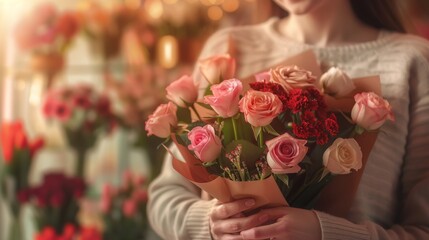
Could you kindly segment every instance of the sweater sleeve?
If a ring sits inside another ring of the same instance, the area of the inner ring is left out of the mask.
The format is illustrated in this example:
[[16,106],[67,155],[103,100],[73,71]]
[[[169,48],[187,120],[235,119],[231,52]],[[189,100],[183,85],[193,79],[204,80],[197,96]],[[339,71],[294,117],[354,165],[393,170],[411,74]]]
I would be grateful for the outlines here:
[[[191,240],[193,239],[210,240],[209,221],[208,214],[215,202],[213,201],[205,201],[200,199],[200,190],[194,185],[185,179],[172,168],[172,157],[167,154],[162,172],[151,184],[149,190],[149,200],[147,210],[149,220],[153,228],[162,239],[175,240]],[[172,151],[179,154],[173,147]]]
[[427,149],[429,145],[429,47],[425,46],[415,51],[417,56],[412,62],[410,77],[410,97],[409,120],[406,153],[403,166],[401,180],[401,188],[398,196],[400,199],[400,206],[398,212],[398,219],[395,224],[387,229],[373,222],[364,222],[356,224],[341,218],[335,217],[321,212],[317,212],[318,217],[321,225],[323,238],[325,240],[337,239],[360,240],[378,239],[395,240],[416,240],[429,239],[429,150]]
[[[161,174],[152,182],[149,188],[149,199],[147,209],[148,218],[151,225],[158,235],[165,239],[172,240],[210,240],[209,219],[208,215],[215,201],[207,201],[200,198],[201,193],[200,189],[183,177],[172,168],[172,157],[167,153]],[[212,55],[224,53],[227,51],[227,34],[225,29],[214,34],[206,43],[199,58],[200,59],[206,58]],[[196,67],[193,75],[196,82],[200,81],[198,74],[198,68]],[[172,151],[179,155],[178,149],[172,146]]]

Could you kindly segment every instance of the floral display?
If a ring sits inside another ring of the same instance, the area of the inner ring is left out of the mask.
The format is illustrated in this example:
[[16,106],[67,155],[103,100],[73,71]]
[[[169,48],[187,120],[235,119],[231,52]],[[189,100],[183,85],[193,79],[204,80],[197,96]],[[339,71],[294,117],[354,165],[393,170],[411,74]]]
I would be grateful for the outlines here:
[[[171,102],[159,106],[146,122],[146,129],[149,135],[153,135],[163,138],[172,138],[187,164],[175,160],[180,156],[173,152],[173,167],[185,176],[190,173],[192,181],[221,201],[227,201],[239,196],[257,194],[256,200],[264,193],[252,190],[252,185],[244,185],[273,178],[285,200],[283,204],[303,208],[312,208],[317,196],[335,175],[352,173],[361,169],[364,161],[360,145],[352,136],[379,129],[386,120],[394,120],[391,107],[388,102],[373,92],[363,92],[354,94],[355,104],[350,114],[339,112],[330,112],[324,95],[337,98],[352,95],[355,88],[353,81],[340,69],[331,69],[321,77],[322,89],[318,90],[317,79],[311,72],[294,65],[278,66],[256,77],[257,81],[249,82],[250,89],[245,92],[243,82],[230,76],[234,74],[220,74],[226,66],[234,67],[234,60],[226,64],[212,59],[222,59],[220,55],[211,58],[213,64],[210,71],[202,67],[202,74],[210,84],[206,89],[202,101],[197,101],[197,92],[199,88],[189,76],[184,76],[167,86],[167,97]],[[225,198],[225,192],[218,193],[226,184],[225,190],[233,195]],[[268,200],[261,204],[280,203]],[[242,181],[241,192],[234,192],[240,185]],[[340,84],[344,88],[334,88]],[[206,59],[201,65],[207,65]],[[266,189],[273,189],[267,185]]]
[[45,3],[36,6],[30,13],[26,15],[19,21],[15,31],[15,35],[16,41],[19,47],[24,50],[47,54],[48,53],[60,53],[66,49],[79,29],[79,23],[77,15],[72,11],[59,12],[53,4],[49,3]]
[[127,172],[125,172],[123,176],[123,183],[118,187],[114,187],[110,185],[105,185],[103,189],[100,201],[100,207],[104,224],[103,239],[108,240],[125,239],[123,240],[145,239],[144,233],[147,226],[146,211],[147,196],[146,182],[144,177]]
[[52,83],[54,78],[64,67],[64,54],[72,42],[77,33],[80,28],[80,24],[79,19],[76,13],[72,11],[59,12],[55,6],[51,3],[43,3],[35,7],[32,11],[25,15],[19,20],[15,29],[15,40],[18,47],[23,51],[30,53],[30,57],[29,64],[32,70],[36,72],[41,73],[46,77],[48,88]]
[[18,199],[20,203],[32,203],[35,207],[35,220],[38,230],[44,231],[47,228],[52,228],[56,234],[61,234],[67,225],[70,224],[75,227],[79,227],[79,225],[76,217],[79,210],[79,201],[83,196],[85,192],[86,186],[85,182],[80,177],[69,177],[61,173],[46,173],[42,183],[38,186],[21,189],[18,194]]
[[109,99],[106,95],[101,95],[96,92],[88,85],[78,85],[56,89],[52,89],[47,95],[43,107],[43,112],[46,118],[60,122],[69,144],[76,152],[78,161],[76,167],[76,172],[78,176],[84,176],[84,161],[86,152],[95,145],[97,138],[100,134],[107,133],[115,126],[116,119],[111,110],[111,104]]
[[22,204],[18,201],[20,191],[28,187],[29,183],[29,174],[35,154],[43,147],[44,143],[43,139],[39,138],[31,141],[29,140],[22,124],[19,120],[15,122],[7,122],[3,123],[0,131],[1,135],[1,149],[3,153],[4,164],[0,172],[1,195],[10,209],[12,216],[12,223],[9,234],[9,239],[13,240],[20,239],[21,234],[19,226],[19,221]]
[[76,239],[83,240],[101,240],[103,239],[99,230],[93,227],[81,227],[79,231],[75,226],[71,224],[67,224],[61,233],[57,233],[52,227],[46,227],[40,231],[40,232],[35,235],[34,240],[72,240]]

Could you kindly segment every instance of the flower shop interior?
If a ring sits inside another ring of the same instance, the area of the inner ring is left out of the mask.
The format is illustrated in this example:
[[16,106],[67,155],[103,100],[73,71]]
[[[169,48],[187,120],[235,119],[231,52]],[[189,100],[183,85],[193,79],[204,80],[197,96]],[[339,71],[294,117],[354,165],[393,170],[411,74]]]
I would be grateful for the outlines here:
[[[204,43],[214,32],[227,27],[262,23],[280,12],[270,0],[19,0],[0,0],[0,190],[0,240],[55,240],[59,239],[114,240],[160,239],[151,228],[146,215],[147,191],[149,185],[160,173],[165,155],[164,140],[149,134],[144,124],[159,105],[167,102],[166,88],[181,76],[192,75]],[[405,0],[404,5],[414,33],[429,39],[429,2],[425,0]]]

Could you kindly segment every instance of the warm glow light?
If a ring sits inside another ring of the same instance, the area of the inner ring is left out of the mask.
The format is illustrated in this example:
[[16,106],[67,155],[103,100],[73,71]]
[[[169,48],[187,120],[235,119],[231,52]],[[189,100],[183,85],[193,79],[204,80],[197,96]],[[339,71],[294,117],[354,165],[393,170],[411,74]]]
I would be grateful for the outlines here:
[[173,4],[177,3],[177,0],[162,0],[165,2],[163,3],[169,4]]
[[160,1],[162,0],[148,0],[146,1],[144,6],[148,13],[150,17],[151,17],[154,19],[158,19],[162,16],[164,11],[162,2]]
[[225,0],[200,0],[203,5],[208,6],[218,5],[222,4]]
[[210,8],[209,6],[208,12],[208,16],[211,20],[215,21],[219,20],[223,17],[223,13],[222,9],[218,6],[211,6]]
[[130,8],[133,9],[138,9],[141,5],[141,0],[125,0],[125,5]]
[[158,61],[161,66],[165,68],[171,68],[176,66],[178,62],[178,43],[176,38],[172,36],[165,36],[160,39],[160,40],[158,44]]
[[240,4],[239,0],[227,0],[229,1],[224,1],[222,5],[223,10],[227,12],[233,12],[237,10],[239,8]]

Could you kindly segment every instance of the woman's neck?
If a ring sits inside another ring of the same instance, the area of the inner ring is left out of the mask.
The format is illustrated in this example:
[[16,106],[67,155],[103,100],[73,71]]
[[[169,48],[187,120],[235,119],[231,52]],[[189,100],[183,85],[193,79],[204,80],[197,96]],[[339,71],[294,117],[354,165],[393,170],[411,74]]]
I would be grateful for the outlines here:
[[286,18],[282,20],[278,26],[278,31],[283,35],[296,41],[322,47],[332,45],[340,45],[352,43],[371,41],[376,39],[379,31],[362,23],[356,16],[353,11],[349,2],[344,0],[334,0],[330,3],[324,4],[316,7],[306,14],[291,14]]

